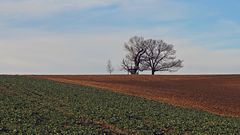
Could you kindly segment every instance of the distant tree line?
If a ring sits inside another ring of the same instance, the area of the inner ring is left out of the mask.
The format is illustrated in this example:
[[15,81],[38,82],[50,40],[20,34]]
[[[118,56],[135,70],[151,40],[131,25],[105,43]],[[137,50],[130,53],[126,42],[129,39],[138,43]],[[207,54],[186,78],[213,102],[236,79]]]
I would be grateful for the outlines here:
[[122,61],[122,70],[126,71],[131,74],[139,74],[140,71],[143,71],[150,70],[153,76],[157,71],[167,71],[172,72],[177,71],[184,66],[182,65],[183,61],[184,60],[177,59],[175,55],[176,55],[176,50],[174,50],[174,46],[172,44],[168,44],[161,40],[147,39],[146,40],[142,37],[135,36],[131,38],[130,38],[128,42],[124,44],[124,47],[127,52],[126,56],[125,57]]

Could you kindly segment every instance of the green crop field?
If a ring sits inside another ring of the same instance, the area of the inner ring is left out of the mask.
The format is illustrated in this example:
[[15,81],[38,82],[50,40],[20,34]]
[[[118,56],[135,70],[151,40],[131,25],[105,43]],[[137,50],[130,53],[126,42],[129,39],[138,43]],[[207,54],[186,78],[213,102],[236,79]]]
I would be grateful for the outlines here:
[[124,95],[94,88],[61,83],[47,80],[20,76],[0,76],[0,134],[154,134],[158,135],[165,134],[207,134],[211,135],[218,134],[236,135],[240,133],[240,118],[225,117],[212,114],[203,111],[178,107],[154,101],[147,100],[142,98]]

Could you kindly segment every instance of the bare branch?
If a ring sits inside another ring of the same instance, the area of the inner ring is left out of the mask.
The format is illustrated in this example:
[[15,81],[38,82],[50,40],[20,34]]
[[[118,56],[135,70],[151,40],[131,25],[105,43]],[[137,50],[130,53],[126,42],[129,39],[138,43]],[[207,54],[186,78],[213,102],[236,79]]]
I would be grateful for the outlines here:
[[157,40],[149,39],[144,42],[145,46],[147,46],[148,47],[144,55],[143,56],[143,60],[141,63],[141,67],[143,67],[143,70],[151,70],[153,75],[156,71],[167,71],[172,72],[176,71],[182,67],[182,60],[176,60],[176,55],[175,57],[176,52],[177,51],[173,49],[173,45],[169,44],[166,43],[161,40]]
[[[142,58],[143,54],[146,52],[146,48],[147,48],[144,43],[144,39],[143,37],[139,37],[135,36],[131,38],[130,38],[128,42],[124,44],[124,46],[125,50],[129,53],[125,56],[125,60],[123,60],[122,65],[126,67],[126,63],[126,61],[131,62],[131,67],[132,68],[127,70],[129,73],[131,69],[131,75],[132,74],[137,74],[140,69],[140,65]],[[130,65],[127,66],[128,68]],[[124,69],[126,69],[125,67]]]
[[144,40],[144,38],[135,36],[131,38],[130,38],[128,42],[124,44],[124,48],[128,53],[125,57],[125,58],[122,62],[122,68],[126,71],[130,72],[131,74],[135,74],[139,72],[137,71],[151,70],[153,75],[156,71],[166,71],[173,72],[178,70],[183,67],[182,65],[183,61],[181,60],[177,60],[175,54],[176,54],[176,50],[174,50],[174,46],[172,44],[168,44],[161,40],[156,40],[150,39]]

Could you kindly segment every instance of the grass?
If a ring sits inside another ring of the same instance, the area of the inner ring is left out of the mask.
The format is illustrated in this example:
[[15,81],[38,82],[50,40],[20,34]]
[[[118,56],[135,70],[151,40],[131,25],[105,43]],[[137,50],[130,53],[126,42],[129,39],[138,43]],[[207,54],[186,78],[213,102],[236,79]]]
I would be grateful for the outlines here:
[[157,134],[208,134],[212,135],[217,134],[231,134],[236,135],[240,133],[240,119],[238,118],[225,117],[212,114],[198,110],[182,108],[154,101],[147,100],[142,98],[124,95],[94,88],[61,83],[47,80],[20,76],[0,76],[0,134]]

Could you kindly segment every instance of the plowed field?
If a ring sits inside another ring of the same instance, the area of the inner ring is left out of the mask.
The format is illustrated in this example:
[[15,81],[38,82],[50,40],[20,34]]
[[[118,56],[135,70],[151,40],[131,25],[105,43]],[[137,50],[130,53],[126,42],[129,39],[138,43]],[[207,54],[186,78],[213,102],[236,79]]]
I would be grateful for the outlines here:
[[201,109],[217,114],[232,116],[240,116],[240,75],[216,75],[190,76],[184,75],[174,76],[165,76],[155,75],[157,76],[141,75],[136,76],[130,75],[114,75],[110,76],[98,75],[58,75],[60,76],[54,75],[43,75],[41,76],[34,76],[67,83],[79,84],[81,85],[90,86],[107,89],[113,91],[131,95],[143,97],[149,99],[161,101],[180,106],[198,108],[196,109]]

